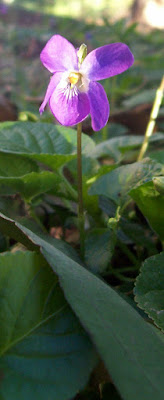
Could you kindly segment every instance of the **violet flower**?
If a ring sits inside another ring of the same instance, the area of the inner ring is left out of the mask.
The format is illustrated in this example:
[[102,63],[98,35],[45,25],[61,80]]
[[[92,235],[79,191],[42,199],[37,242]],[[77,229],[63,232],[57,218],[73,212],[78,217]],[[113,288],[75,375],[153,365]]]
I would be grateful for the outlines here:
[[47,43],[40,55],[41,61],[46,68],[53,74],[50,80],[44,100],[39,111],[42,113],[48,101],[52,112],[55,117],[62,125],[71,126],[79,123],[85,119],[90,113],[92,121],[92,126],[93,130],[98,131],[106,125],[109,115],[109,105],[107,97],[103,87],[97,81],[108,78],[121,73],[128,69],[133,63],[134,59],[132,54],[127,45],[122,43],[114,43],[100,47],[90,52],[83,60],[78,57],[78,52],[70,42],[60,35],[54,35]]

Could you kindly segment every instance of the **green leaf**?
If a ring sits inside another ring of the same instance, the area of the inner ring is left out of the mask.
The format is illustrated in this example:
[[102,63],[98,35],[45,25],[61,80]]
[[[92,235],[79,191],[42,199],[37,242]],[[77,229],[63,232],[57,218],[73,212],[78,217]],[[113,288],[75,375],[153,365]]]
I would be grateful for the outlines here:
[[7,177],[5,178],[12,177],[17,177],[22,176],[29,173],[38,171],[38,167],[36,163],[32,160],[31,160],[26,157],[22,157],[22,156],[17,157],[16,155],[12,154],[1,153],[0,156],[0,176]]
[[[154,151],[155,146],[162,147],[164,144],[164,134],[160,132],[159,132],[154,135],[150,137],[149,142],[149,154],[148,154],[150,157],[151,158],[158,162],[160,162],[159,160],[154,157],[151,156],[152,152],[151,151],[152,148]],[[130,143],[127,142],[126,145],[121,146],[120,148],[120,152],[123,154],[124,154],[128,151],[139,149],[141,145],[143,142],[143,136],[138,136],[139,139],[140,137],[140,144],[138,140],[138,144],[134,142],[135,143],[133,143],[129,141]],[[133,136],[134,138],[136,137],[134,136]]]
[[129,190],[139,184],[143,183],[152,179],[153,175],[157,175],[161,173],[162,166],[147,158],[141,162],[137,162],[132,164],[122,166],[115,169],[107,174],[106,174],[101,177],[93,184],[89,190],[89,195],[102,195],[107,197],[114,201],[117,205],[121,205],[123,203],[128,200],[129,196],[128,194]]
[[19,193],[23,196],[25,200],[29,202],[30,201],[36,196],[43,194],[50,191],[55,193],[56,194],[60,186],[60,177],[51,172],[46,171],[42,171],[44,172],[38,173],[32,172],[32,173],[25,175],[21,177],[16,177],[7,178],[0,176],[0,189],[1,195],[9,195],[17,193]]
[[115,217],[117,207],[115,203],[111,200],[108,198],[104,196],[100,196],[99,199],[99,205],[102,211],[110,217]]
[[163,400],[164,383],[163,379],[164,369],[164,343],[161,337],[150,324],[146,323],[137,311],[114,290],[99,278],[64,254],[58,249],[50,243],[19,224],[6,217],[1,214],[0,221],[1,227],[10,229],[11,234],[15,237],[21,234],[23,240],[27,239],[40,248],[42,253],[51,266],[54,271],[58,276],[66,298],[95,344],[113,380],[124,400],[143,400],[147,399],[152,400]]
[[143,214],[147,219],[150,225],[153,229],[161,238],[163,241],[164,237],[164,196],[162,195],[156,190],[152,181],[151,181],[141,185],[136,188],[132,189],[129,193]]
[[143,91],[142,90],[139,94],[135,94],[135,95],[130,97],[129,99],[125,100],[124,99],[123,105],[127,107],[134,107],[140,104],[148,103],[153,102],[156,93],[156,89],[148,89]]
[[144,262],[139,275],[136,280],[135,295],[135,299],[139,307],[145,311],[149,316],[149,317],[153,319],[156,325],[164,331],[164,267],[163,269],[164,263],[164,252],[160,253],[160,254],[153,256],[149,258]]
[[154,177],[153,179],[153,183],[155,187],[155,188],[160,194],[164,195],[164,176],[159,176],[161,177]]
[[[28,158],[45,164],[54,169],[58,168],[70,160],[76,157],[75,153],[76,149],[76,131],[72,129],[47,123],[18,122],[7,127],[3,128],[3,123],[0,127],[0,152],[14,154],[28,157]],[[83,135],[82,142],[82,150],[87,156],[94,149],[95,145],[93,141],[87,135]]]
[[14,254],[10,253],[5,253],[0,256],[0,322],[1,326],[0,337],[0,352],[1,356],[0,361],[1,378],[0,385],[0,396],[5,400],[11,399],[24,400],[29,399],[45,400],[45,398],[60,400],[70,399],[86,384],[90,373],[94,365],[96,359],[94,350],[87,336],[79,324],[77,319],[69,307],[59,286],[57,278],[42,257],[36,253],[26,252],[18,252]]
[[[20,197],[16,196],[0,196],[0,212],[4,213],[6,215],[10,218],[14,219],[14,220],[20,217],[20,213],[22,216],[22,211],[25,212],[22,209],[22,200]],[[8,237],[8,234],[7,235]]]
[[152,233],[147,230],[145,230],[145,226],[143,226],[134,222],[130,222],[130,221],[124,218],[121,218],[120,221],[119,225],[121,229],[128,238],[131,239],[132,243],[135,243],[139,245],[140,246],[144,247],[148,250],[149,254],[150,255],[155,254],[157,251],[157,249],[154,242],[154,238]]
[[109,265],[111,259],[114,251],[116,238],[113,230],[109,229],[98,229],[98,228],[93,230],[86,236],[85,247],[85,261],[90,270],[95,273],[100,273],[100,274],[106,270]]
[[94,182],[101,176],[114,169],[117,166],[112,165],[112,166],[103,165],[98,169],[97,173],[92,176],[88,179],[85,177],[84,176],[83,185],[83,196],[85,208],[87,209],[88,213],[94,217],[94,219],[100,218],[99,217],[100,215],[100,211],[98,205],[98,198],[96,195],[90,196],[88,192],[88,189],[92,184]]
[[97,145],[93,151],[92,156],[96,157],[97,158],[108,156],[112,158],[117,162],[121,160],[122,158],[122,154],[121,150],[123,147],[141,145],[143,141],[143,136],[133,135],[123,135],[125,136],[121,136],[117,137],[104,141]]
[[109,139],[113,138],[117,136],[117,137],[123,135],[127,133],[128,129],[126,126],[120,124],[114,123],[109,123],[111,124],[107,124],[105,128],[106,130],[105,135],[105,139],[104,138],[103,131],[101,132],[94,132],[93,139],[95,142],[97,144],[102,142],[102,140],[106,140]]
[[[83,181],[85,176],[85,178],[86,178],[96,174],[99,168],[99,164],[97,160],[93,158],[89,157],[87,157],[84,155],[82,155],[82,169]],[[77,179],[77,160],[72,160],[66,164],[72,176],[76,179]]]
[[159,150],[152,152],[149,153],[149,157],[158,162],[162,164],[164,164],[164,150],[162,149],[163,150]]

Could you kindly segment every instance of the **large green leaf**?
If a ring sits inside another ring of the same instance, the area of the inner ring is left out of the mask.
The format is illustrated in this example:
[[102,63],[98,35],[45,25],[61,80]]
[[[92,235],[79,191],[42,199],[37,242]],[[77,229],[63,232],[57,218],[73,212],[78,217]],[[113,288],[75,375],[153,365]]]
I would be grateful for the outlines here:
[[32,160],[28,159],[27,157],[23,157],[21,156],[17,157],[15,154],[11,154],[1,153],[0,156],[0,176],[6,177],[18,177],[33,172],[37,172],[39,168],[38,167],[36,163]]
[[51,172],[47,171],[44,171],[40,173],[32,172],[23,176],[7,178],[0,176],[0,191],[1,195],[9,195],[19,193],[23,196],[26,201],[30,201],[34,197],[45,193],[50,191],[56,194],[60,186],[61,180],[59,176]]
[[137,311],[114,290],[99,278],[81,266],[67,255],[63,253],[47,240],[35,234],[31,231],[1,214],[0,221],[1,228],[10,230],[12,236],[16,237],[20,236],[22,243],[25,240],[32,243],[35,247],[39,246],[42,253],[53,269],[58,276],[66,298],[80,320],[82,324],[90,335],[107,367],[115,384],[119,390],[124,400],[143,400],[147,399],[152,400],[163,400],[164,384],[163,378],[164,370],[164,343],[162,339],[151,325],[146,323]]
[[[102,157],[107,156],[112,157],[115,161],[119,162],[123,157],[123,154],[130,150],[134,150],[139,149],[139,148],[143,142],[143,136],[139,135],[123,135],[125,136],[114,137],[105,141],[104,141],[97,145],[96,146],[93,150],[92,157]],[[163,134],[159,132],[154,135],[150,138],[150,142],[149,147],[150,147],[152,143],[153,147],[156,142],[159,146],[160,145],[164,143],[164,136]]]
[[0,256],[0,323],[1,327],[0,334],[0,369],[1,373],[0,388],[0,397],[4,400],[24,400],[29,399],[45,400],[45,398],[60,400],[70,399],[86,384],[96,359],[95,352],[87,336],[79,324],[77,319],[69,307],[58,284],[58,279],[41,256],[32,252],[13,253],[5,253]]
[[[151,156],[152,152],[150,151],[153,150],[153,152],[155,148],[162,148],[162,147],[164,144],[164,134],[160,132],[157,132],[157,133],[150,137],[149,141],[148,156],[153,159],[155,159],[156,162],[162,162],[156,158]],[[128,142],[124,145],[120,147],[120,150],[122,154],[126,154],[126,152],[139,149],[141,144],[143,143],[143,136],[139,136],[141,140],[141,141],[140,145],[136,143],[136,144],[129,141],[129,144]]]
[[164,252],[149,258],[144,262],[142,268],[141,266],[141,271],[136,281],[135,294],[135,299],[140,308],[141,308],[153,319],[157,326],[161,328],[164,332]]
[[[41,162],[49,166],[54,169],[59,167],[68,161],[76,157],[74,154],[76,150],[76,131],[72,129],[47,123],[18,122],[12,124],[8,127],[4,127],[2,123],[0,126],[0,152],[10,153],[25,156],[35,161]],[[82,150],[86,156],[90,154],[95,146],[94,142],[87,135],[83,135],[82,142]]]
[[162,195],[156,190],[154,185],[152,181],[151,181],[141,185],[136,188],[132,189],[129,193],[130,195],[135,201],[143,214],[147,219],[151,226],[158,234],[161,238],[163,241],[164,237],[164,196]]
[[121,154],[120,148],[128,146],[132,146],[141,145],[143,141],[143,136],[126,135],[117,137],[104,141],[97,145],[96,146],[93,152],[93,156],[97,158],[100,157],[109,156],[115,160],[116,161],[120,161],[122,157],[122,152]]
[[140,184],[151,180],[153,176],[161,173],[162,166],[149,159],[146,159],[141,162],[137,162],[132,164],[125,165],[117,168],[106,174],[102,176],[93,184],[89,190],[89,195],[101,195],[105,196],[109,198],[119,205],[125,202],[129,197],[128,193],[130,189]]

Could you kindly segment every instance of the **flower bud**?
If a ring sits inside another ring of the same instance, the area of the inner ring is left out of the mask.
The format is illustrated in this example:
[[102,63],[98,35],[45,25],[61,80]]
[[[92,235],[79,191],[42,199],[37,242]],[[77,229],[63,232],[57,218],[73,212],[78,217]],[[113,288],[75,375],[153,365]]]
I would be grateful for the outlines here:
[[82,44],[79,49],[77,53],[79,64],[83,64],[82,63],[87,55],[87,46],[84,44]]

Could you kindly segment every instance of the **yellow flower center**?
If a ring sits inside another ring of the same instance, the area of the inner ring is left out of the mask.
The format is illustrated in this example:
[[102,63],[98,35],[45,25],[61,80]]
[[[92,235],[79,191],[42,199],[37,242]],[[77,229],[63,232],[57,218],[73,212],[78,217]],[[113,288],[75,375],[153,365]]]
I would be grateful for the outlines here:
[[81,74],[78,72],[71,72],[68,78],[70,83],[71,83],[71,87],[72,87],[76,84],[81,80]]

